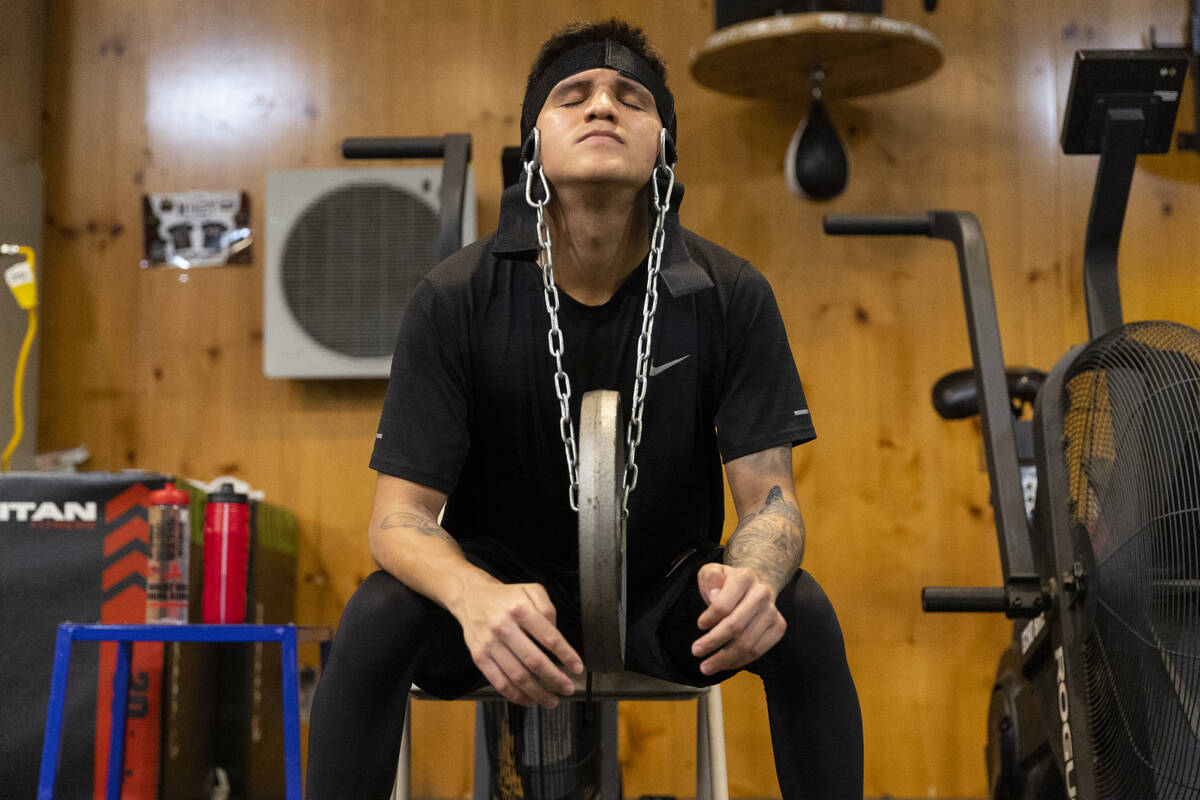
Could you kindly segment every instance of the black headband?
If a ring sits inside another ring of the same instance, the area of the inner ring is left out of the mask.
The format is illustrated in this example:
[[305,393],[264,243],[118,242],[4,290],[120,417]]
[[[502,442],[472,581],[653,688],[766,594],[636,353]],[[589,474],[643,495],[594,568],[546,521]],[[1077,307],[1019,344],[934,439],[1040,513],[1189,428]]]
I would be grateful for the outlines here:
[[610,39],[582,45],[565,52],[547,68],[535,85],[526,92],[522,107],[521,136],[523,144],[527,141],[549,94],[558,83],[574,74],[594,68],[607,68],[615,70],[644,86],[653,96],[658,114],[673,143],[676,137],[676,124],[673,97],[665,83],[654,71],[646,60],[625,46]]

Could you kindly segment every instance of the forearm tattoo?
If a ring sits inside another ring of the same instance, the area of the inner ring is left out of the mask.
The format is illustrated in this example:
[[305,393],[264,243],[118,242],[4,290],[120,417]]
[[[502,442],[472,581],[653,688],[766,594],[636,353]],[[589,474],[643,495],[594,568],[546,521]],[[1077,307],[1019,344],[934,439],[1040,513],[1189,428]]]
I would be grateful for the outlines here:
[[453,546],[456,550],[460,550],[456,540],[439,525],[425,516],[408,512],[394,512],[384,518],[380,527],[385,530],[400,528],[406,528],[424,536],[441,539]]
[[749,568],[764,582],[777,592],[787,583],[800,565],[804,548],[804,524],[798,508],[783,498],[779,485],[771,489],[762,508],[744,517],[728,540],[723,561],[729,565]]

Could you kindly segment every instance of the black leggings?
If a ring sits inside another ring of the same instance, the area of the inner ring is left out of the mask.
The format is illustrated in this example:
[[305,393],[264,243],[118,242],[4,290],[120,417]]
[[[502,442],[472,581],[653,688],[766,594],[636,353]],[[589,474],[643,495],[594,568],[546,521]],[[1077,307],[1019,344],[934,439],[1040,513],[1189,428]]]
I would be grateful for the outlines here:
[[[380,570],[369,576],[350,599],[343,613],[328,662],[315,696],[310,723],[307,800],[342,798],[388,798],[394,782],[408,693],[413,682],[436,694],[453,697],[484,683],[473,664],[456,621],[443,609]],[[808,573],[800,571],[780,593],[776,604],[789,626],[779,644],[747,668],[763,679],[777,773],[783,799],[861,800],[863,779],[862,726],[857,694],[846,660],[840,625],[826,595]],[[683,574],[671,583],[673,590],[643,611],[630,611],[627,667],[666,679],[701,685],[732,675],[702,676],[689,647],[700,634],[695,622],[705,606],[695,585],[695,571],[709,558],[684,565]],[[578,651],[578,624],[570,613],[571,600],[554,584],[546,586],[558,611],[559,627]],[[657,631],[657,640],[650,649],[644,639]]]

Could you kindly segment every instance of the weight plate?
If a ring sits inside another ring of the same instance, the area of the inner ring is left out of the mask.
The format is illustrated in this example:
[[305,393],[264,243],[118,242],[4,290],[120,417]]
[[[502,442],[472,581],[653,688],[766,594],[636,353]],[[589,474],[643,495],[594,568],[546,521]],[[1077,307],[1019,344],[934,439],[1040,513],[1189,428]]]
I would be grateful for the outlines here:
[[625,430],[619,393],[615,391],[591,391],[582,397],[579,436],[579,564],[584,661],[588,669],[597,672],[618,672],[624,669],[626,610],[625,523],[621,516],[621,503],[625,465]]

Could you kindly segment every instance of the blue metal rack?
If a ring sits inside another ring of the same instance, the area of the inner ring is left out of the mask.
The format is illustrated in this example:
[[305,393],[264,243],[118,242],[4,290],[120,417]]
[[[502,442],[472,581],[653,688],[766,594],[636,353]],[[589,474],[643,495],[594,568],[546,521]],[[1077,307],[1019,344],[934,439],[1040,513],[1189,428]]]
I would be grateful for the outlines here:
[[37,800],[50,800],[53,796],[61,750],[63,721],[71,647],[75,641],[118,642],[118,652],[113,681],[112,719],[105,800],[117,800],[121,797],[127,701],[133,642],[278,642],[281,646],[286,795],[289,800],[302,800],[301,775],[297,647],[299,642],[320,642],[322,666],[325,662],[332,633],[330,628],[292,625],[216,624],[177,625],[124,624],[84,624],[65,622],[58,627]]

